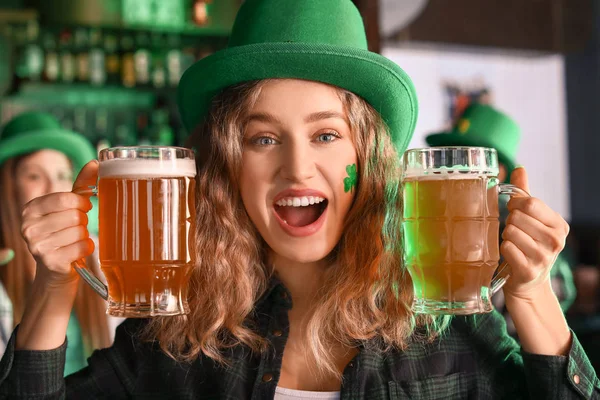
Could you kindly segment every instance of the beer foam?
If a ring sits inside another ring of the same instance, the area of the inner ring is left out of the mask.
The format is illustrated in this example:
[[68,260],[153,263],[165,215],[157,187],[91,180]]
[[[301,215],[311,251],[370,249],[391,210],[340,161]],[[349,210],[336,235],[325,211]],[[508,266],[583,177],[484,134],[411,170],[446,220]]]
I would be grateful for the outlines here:
[[147,159],[114,159],[102,161],[100,165],[99,177],[121,177],[144,178],[177,177],[183,176],[192,178],[196,176],[196,168],[195,161],[190,159],[175,159],[171,160]]
[[487,177],[497,176],[499,172],[498,168],[492,168],[480,167],[480,168],[461,165],[457,165],[450,167],[443,167],[423,169],[417,168],[408,168],[403,172],[404,178],[422,178],[441,179],[439,178],[448,179],[472,179],[478,176],[489,176]]

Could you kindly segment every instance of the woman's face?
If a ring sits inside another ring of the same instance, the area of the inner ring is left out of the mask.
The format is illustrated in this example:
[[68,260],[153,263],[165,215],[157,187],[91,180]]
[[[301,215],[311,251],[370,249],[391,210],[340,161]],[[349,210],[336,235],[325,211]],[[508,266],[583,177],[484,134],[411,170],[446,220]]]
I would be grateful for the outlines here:
[[249,215],[262,237],[276,255],[295,262],[311,262],[322,260],[334,249],[342,234],[345,218],[351,206],[356,189],[352,184],[356,179],[357,156],[345,110],[337,91],[333,87],[320,83],[297,80],[273,80],[264,85],[256,102],[247,117],[244,132],[244,147],[240,183],[242,200]]
[[54,150],[40,150],[20,160],[16,168],[16,182],[18,199],[21,206],[36,198],[50,193],[71,191],[73,182],[73,170],[69,159],[61,152]]

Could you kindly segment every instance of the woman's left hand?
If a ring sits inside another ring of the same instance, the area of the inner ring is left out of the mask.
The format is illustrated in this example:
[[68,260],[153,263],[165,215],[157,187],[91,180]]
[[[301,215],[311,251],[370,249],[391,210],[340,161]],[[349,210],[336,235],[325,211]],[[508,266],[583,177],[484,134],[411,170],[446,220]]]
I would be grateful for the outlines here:
[[[501,253],[510,266],[510,277],[504,287],[504,295],[528,301],[534,301],[538,293],[550,284],[550,271],[558,255],[564,247],[566,238],[569,232],[569,225],[560,215],[539,199],[532,197],[513,197],[507,205],[510,212],[502,237]],[[516,168],[511,175],[511,183],[529,193],[527,173],[524,168]]]

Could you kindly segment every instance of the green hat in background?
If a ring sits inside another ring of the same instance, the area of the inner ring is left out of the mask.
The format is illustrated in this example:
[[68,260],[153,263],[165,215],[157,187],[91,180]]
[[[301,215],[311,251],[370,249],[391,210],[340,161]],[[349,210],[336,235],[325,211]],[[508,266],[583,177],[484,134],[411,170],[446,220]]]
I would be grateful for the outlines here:
[[[78,174],[86,163],[96,158],[96,151],[89,141],[82,135],[62,128],[59,121],[50,114],[42,112],[27,112],[18,115],[8,122],[0,132],[0,166],[8,159],[46,149],[56,150],[66,155],[73,162],[74,173]],[[96,234],[98,225],[97,208],[94,203],[94,208],[90,212],[88,230]]]
[[39,112],[26,112],[17,116],[7,123],[0,133],[0,166],[4,163],[7,159],[45,149],[56,150],[66,155],[73,163],[76,175],[85,164],[96,157],[96,151],[88,140],[83,135],[62,128],[59,122],[50,114]]
[[378,111],[389,128],[392,140],[398,152],[402,154],[408,145],[413,133],[417,117],[417,97],[411,80],[399,66],[387,58],[367,50],[367,40],[361,15],[351,0],[246,0],[238,12],[227,48],[217,52],[195,63],[184,73],[178,87],[178,106],[185,126],[190,133],[204,120],[211,106],[212,99],[229,86],[249,81],[273,78],[288,78],[310,80],[334,85],[359,95]]
[[499,162],[505,165],[507,170],[507,182],[516,165],[516,157],[521,135],[519,126],[508,116],[488,105],[474,103],[467,107],[461,117],[451,131],[433,134],[426,137],[426,141],[431,146],[469,146],[493,148],[497,150]]

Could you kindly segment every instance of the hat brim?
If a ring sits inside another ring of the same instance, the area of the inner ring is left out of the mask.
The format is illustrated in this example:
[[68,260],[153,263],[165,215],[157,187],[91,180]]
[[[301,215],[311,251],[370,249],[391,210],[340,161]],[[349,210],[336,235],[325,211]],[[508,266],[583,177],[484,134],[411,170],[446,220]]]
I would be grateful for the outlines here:
[[[495,147],[478,138],[472,137],[464,137],[464,136],[449,132],[438,133],[432,134],[426,137],[427,144],[433,147],[446,146],[465,146],[482,147],[495,148]],[[498,157],[498,161],[506,166],[507,176],[505,181],[509,182],[512,171],[516,168],[516,161],[497,149]]]
[[97,157],[96,152],[93,147],[86,138],[74,132],[60,129],[62,130],[45,130],[22,133],[17,136],[4,140],[0,142],[0,165],[10,158],[26,154],[45,149],[50,149],[58,151],[66,155],[72,162],[76,174],[81,170],[86,163]]
[[345,89],[363,98],[379,112],[389,129],[393,143],[400,154],[405,150],[412,136],[416,123],[418,110],[416,93],[411,80],[399,66],[390,60],[378,54],[356,48],[319,44],[289,43],[264,43],[228,48],[215,53],[197,62],[184,73],[178,87],[178,102],[181,116],[185,126],[190,133],[204,120],[211,106],[212,99],[224,89],[230,86],[248,81],[277,78],[300,79],[322,82]]

